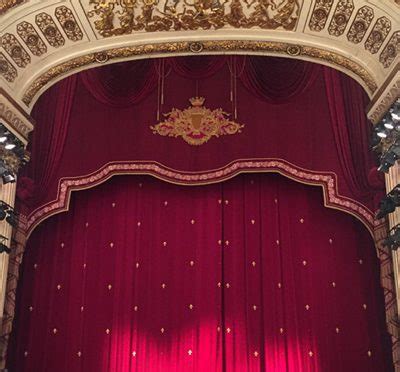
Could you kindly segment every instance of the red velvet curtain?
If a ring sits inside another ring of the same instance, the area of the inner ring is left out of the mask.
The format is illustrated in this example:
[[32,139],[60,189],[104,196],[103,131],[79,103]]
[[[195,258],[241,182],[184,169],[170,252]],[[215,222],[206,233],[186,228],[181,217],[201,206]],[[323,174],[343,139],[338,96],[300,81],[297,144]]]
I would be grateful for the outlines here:
[[[370,174],[375,165],[368,147],[368,135],[370,128],[364,113],[367,98],[359,85],[338,71],[306,62],[280,58],[248,57],[203,56],[138,61],[101,67],[68,78],[46,92],[37,103],[33,115],[37,122],[33,137],[32,160],[23,173],[32,178],[36,185],[31,200],[27,200],[25,184],[20,181],[18,195],[25,201],[27,215],[57,198],[60,179],[64,177],[79,177],[96,171],[109,162],[128,161],[153,161],[180,172],[201,172],[225,167],[238,159],[280,158],[302,168],[319,172],[328,171],[336,174],[340,194],[358,201],[372,210],[376,207],[376,189],[384,189],[383,182]],[[242,133],[213,139],[201,146],[190,146],[180,138],[168,138],[153,134],[149,127],[157,123],[157,87],[162,65],[164,63],[164,102],[160,113],[167,113],[173,108],[184,109],[189,106],[188,99],[197,94],[206,97],[205,106],[211,109],[221,108],[227,112],[233,114],[230,92],[232,88],[232,70],[236,77],[238,122],[245,125]],[[55,112],[48,107],[58,107]]]
[[137,104],[151,93],[155,88],[158,80],[157,73],[153,60],[139,60],[134,63],[121,63],[88,70],[80,75],[86,89],[100,102],[115,108],[122,108]]
[[70,211],[45,221],[33,234],[26,250],[18,296],[17,315],[8,363],[10,370],[19,372],[132,371],[155,372],[226,371],[316,372],[391,371],[390,344],[385,330],[383,296],[379,283],[376,254],[372,239],[362,225],[351,216],[323,207],[321,189],[295,183],[277,175],[241,175],[225,183],[199,187],[182,187],[163,183],[150,177],[119,176],[94,189],[73,194]]
[[[328,106],[331,118],[331,124],[335,138],[335,143],[337,147],[337,154],[340,161],[343,173],[352,192],[357,198],[362,198],[371,192],[371,185],[368,181],[368,172],[375,166],[371,160],[369,144],[370,132],[370,128],[366,120],[365,108],[367,105],[367,99],[361,92],[357,83],[348,79],[344,79],[342,75],[337,74],[334,70],[325,68],[323,71],[326,87],[326,93],[329,104]],[[355,124],[360,122],[364,124],[360,126]]]
[[18,196],[24,200],[28,200],[34,198],[39,204],[43,195],[43,191],[48,190],[56,175],[59,170],[60,162],[64,153],[64,149],[70,121],[70,115],[75,99],[77,81],[78,77],[75,75],[59,83],[49,91],[44,94],[40,105],[36,105],[32,113],[33,117],[40,117],[40,121],[37,123],[39,128],[35,132],[29,145],[32,154],[29,166],[24,170],[23,175],[18,181]]
[[256,57],[248,57],[245,61],[245,66],[239,69],[240,79],[250,92],[261,99],[274,104],[288,103],[309,88],[314,83],[315,79],[321,72],[322,67],[316,64],[300,62],[294,63],[291,59]]

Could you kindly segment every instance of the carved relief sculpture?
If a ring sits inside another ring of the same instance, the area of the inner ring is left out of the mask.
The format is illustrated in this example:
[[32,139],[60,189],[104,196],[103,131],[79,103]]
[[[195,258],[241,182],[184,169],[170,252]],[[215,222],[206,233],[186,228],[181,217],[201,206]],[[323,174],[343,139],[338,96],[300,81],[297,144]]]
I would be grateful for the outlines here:
[[315,31],[319,31],[323,30],[325,26],[331,10],[333,2],[333,0],[316,0],[311,18],[310,17],[309,26],[310,30]]
[[374,26],[365,43],[365,48],[373,54],[377,53],[385,40],[391,29],[391,24],[390,20],[385,17],[380,17],[376,22]]
[[89,18],[93,18],[94,27],[101,36],[105,37],[128,34],[137,31],[146,31],[150,32],[161,31],[197,30],[218,29],[228,26],[236,28],[247,28],[258,27],[264,29],[273,29],[282,28],[288,30],[294,30],[298,19],[302,0],[200,0],[116,0],[112,1],[100,0],[90,0],[88,5],[91,9],[87,14]]
[[13,82],[17,76],[17,71],[15,67],[8,61],[4,54],[0,52],[0,75],[1,75],[9,82]]
[[388,43],[383,50],[381,54],[379,59],[385,68],[388,68],[395,59],[400,52],[400,31],[398,31],[393,34]]
[[83,38],[83,34],[80,28],[77,23],[75,18],[71,10],[64,6],[60,6],[55,9],[55,15],[57,19],[61,25],[65,33],[70,40],[75,41],[81,40]]
[[205,143],[212,137],[219,137],[223,135],[232,135],[240,132],[244,125],[239,124],[227,118],[228,114],[221,109],[211,110],[203,106],[205,98],[201,97],[194,97],[189,100],[192,106],[183,110],[175,109],[164,115],[166,119],[154,126],[150,127],[154,134],[158,134],[162,136],[175,137],[182,137],[184,141],[191,145],[200,145]]
[[25,21],[23,21],[17,25],[17,33],[27,46],[33,55],[40,56],[47,52],[47,48],[44,42],[39,35],[33,25]]
[[5,12],[15,6],[24,2],[26,2],[23,0],[1,0],[0,3],[0,15],[4,14]]
[[363,6],[363,7],[359,9],[351,26],[347,34],[348,40],[356,44],[361,42],[365,35],[374,17],[373,9],[367,6]]
[[329,34],[336,36],[339,36],[343,34],[345,30],[349,20],[354,10],[354,5],[353,0],[340,0],[337,5],[335,11],[328,29]]
[[1,41],[1,45],[8,54],[14,61],[18,67],[24,68],[31,62],[30,55],[26,51],[21,45],[14,35],[10,34],[11,33],[7,33],[2,36]]
[[62,46],[65,44],[65,40],[55,23],[51,16],[46,13],[41,13],[35,16],[35,21],[36,23],[51,46],[57,48]]

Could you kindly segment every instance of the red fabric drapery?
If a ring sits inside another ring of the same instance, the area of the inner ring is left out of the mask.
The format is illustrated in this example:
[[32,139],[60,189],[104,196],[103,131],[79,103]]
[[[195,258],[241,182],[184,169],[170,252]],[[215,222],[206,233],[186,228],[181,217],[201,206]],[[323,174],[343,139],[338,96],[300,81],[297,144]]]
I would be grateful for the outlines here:
[[[366,98],[361,88],[349,78],[334,70],[302,61],[284,60],[278,58],[207,56],[165,59],[164,103],[161,112],[168,112],[174,107],[185,109],[189,104],[187,99],[197,94],[206,97],[205,105],[213,109],[219,107],[232,114],[232,103],[230,99],[232,63],[236,63],[238,121],[246,125],[241,134],[213,139],[201,146],[189,146],[180,139],[165,138],[153,134],[149,128],[156,123],[157,91],[161,60],[148,60],[107,66],[83,72],[77,77],[68,78],[45,93],[35,107],[34,116],[38,124],[33,135],[33,142],[54,144],[50,152],[43,151],[44,146],[33,147],[32,160],[25,173],[32,177],[36,186],[33,197],[28,201],[24,190],[18,194],[24,199],[24,212],[28,215],[57,199],[61,177],[80,177],[95,172],[109,162],[128,161],[137,162],[144,161],[158,163],[178,172],[202,172],[222,168],[239,159],[282,159],[302,168],[317,172],[332,172],[337,176],[339,194],[361,203],[373,211],[377,205],[377,188],[383,190],[383,182],[377,183],[371,172],[375,165],[367,145],[369,129],[364,113]],[[48,112],[49,102],[54,105],[56,99],[66,101],[59,115],[64,120],[54,120]],[[70,105],[72,98],[76,104]]]
[[315,79],[321,72],[321,66],[310,63],[298,62],[293,62],[292,60],[279,58],[268,58],[266,61],[265,57],[253,57],[246,58],[244,67],[239,67],[240,79],[249,91],[260,99],[275,104],[284,103],[286,104],[308,89],[314,83]]
[[372,240],[362,225],[350,216],[323,207],[320,189],[298,184],[277,175],[243,175],[225,183],[198,187],[175,186],[147,177],[119,176],[94,189],[74,194],[70,211],[44,222],[33,234],[27,247],[18,299],[16,324],[8,364],[12,371],[59,371],[78,372],[124,371],[166,372],[215,371],[236,372],[257,371],[286,372],[390,371],[390,347],[385,333],[383,299],[378,277],[377,260]]
[[100,102],[115,108],[122,108],[137,104],[151,93],[156,86],[157,80],[157,72],[152,60],[140,60],[134,63],[121,63],[114,65],[110,65],[95,69],[91,69],[81,74],[81,79],[86,89]]

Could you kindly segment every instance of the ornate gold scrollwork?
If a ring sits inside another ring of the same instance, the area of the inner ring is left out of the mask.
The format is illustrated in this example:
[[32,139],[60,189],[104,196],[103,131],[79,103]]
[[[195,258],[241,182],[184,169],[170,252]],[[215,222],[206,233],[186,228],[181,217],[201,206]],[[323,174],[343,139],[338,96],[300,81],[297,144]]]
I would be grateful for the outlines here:
[[90,0],[89,4],[93,8],[87,12],[88,18],[94,18],[94,25],[99,34],[104,37],[129,34],[135,31],[146,31],[150,32],[176,30],[218,29],[228,26],[236,28],[247,28],[258,27],[264,29],[273,29],[282,28],[288,30],[294,30],[298,19],[302,0],[190,0],[113,0],[109,1],[103,0]]
[[[360,78],[371,93],[377,90],[377,85],[374,79],[366,69],[352,60],[336,53],[318,48],[305,46],[303,47],[283,42],[261,41],[237,40],[213,40],[200,43],[204,52],[226,52],[231,53],[240,52],[275,53],[283,55],[297,56],[298,55],[308,57],[318,61],[325,62],[335,66],[338,66],[354,74]],[[30,104],[34,97],[43,87],[54,79],[58,78],[62,75],[69,73],[82,67],[93,65],[115,59],[119,59],[129,58],[142,55],[185,54],[193,52],[190,48],[193,43],[189,42],[169,42],[165,43],[148,44],[124,47],[105,50],[100,53],[92,53],[72,59],[51,68],[34,80],[24,93],[22,100],[26,105]]]
[[223,135],[232,135],[240,132],[244,126],[228,119],[229,114],[225,112],[220,108],[211,110],[203,106],[205,99],[204,97],[194,97],[189,99],[192,106],[183,110],[175,109],[164,115],[167,119],[155,125],[150,127],[154,134],[158,134],[162,136],[173,137],[180,137],[190,145],[200,145],[205,143],[213,137],[219,137]]

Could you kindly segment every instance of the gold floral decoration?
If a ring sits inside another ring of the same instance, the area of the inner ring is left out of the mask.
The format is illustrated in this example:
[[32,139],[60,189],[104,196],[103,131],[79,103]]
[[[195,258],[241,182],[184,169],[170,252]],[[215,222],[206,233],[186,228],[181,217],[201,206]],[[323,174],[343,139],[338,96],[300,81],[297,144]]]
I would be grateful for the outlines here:
[[358,11],[347,34],[348,40],[356,44],[361,42],[365,35],[374,17],[374,12],[372,8],[367,6],[362,6]]
[[379,59],[385,68],[388,68],[395,59],[400,52],[400,31],[396,31],[392,36],[388,43],[383,50],[381,54]]
[[194,97],[189,100],[192,106],[183,110],[175,109],[164,115],[166,119],[154,126],[150,127],[154,134],[158,134],[162,136],[175,137],[180,137],[190,145],[200,145],[205,143],[212,137],[219,137],[223,135],[232,135],[240,132],[244,125],[239,124],[227,118],[228,114],[221,109],[211,110],[203,106],[205,99],[204,97]]
[[61,25],[65,33],[70,40],[74,41],[78,41],[83,38],[83,34],[80,28],[77,23],[75,18],[71,10],[65,6],[60,6],[55,9],[55,15],[57,19]]
[[391,21],[385,17],[380,17],[376,22],[374,26],[365,43],[365,48],[373,54],[377,53],[385,40],[391,29]]
[[0,52],[0,75],[2,75],[8,82],[12,82],[16,79],[17,75],[17,71],[15,67],[8,61],[4,54]]
[[52,46],[56,48],[63,46],[65,44],[65,40],[55,23],[53,19],[49,14],[45,13],[40,13],[35,17],[35,21],[38,26],[49,43]]
[[27,46],[33,55],[40,56],[47,52],[47,48],[44,42],[41,38],[36,30],[33,25],[25,21],[23,21],[17,25],[17,33]]
[[7,33],[2,36],[1,41],[1,45],[8,54],[14,61],[18,67],[24,68],[32,61],[29,55],[14,35],[9,33]]
[[354,5],[353,0],[340,0],[337,5],[333,16],[328,29],[329,34],[336,36],[339,36],[343,34],[345,30],[349,20],[354,10]]
[[323,30],[326,24],[328,18],[333,4],[333,0],[317,0],[315,3],[312,15],[310,19],[309,26],[310,30],[315,31],[319,31]]

